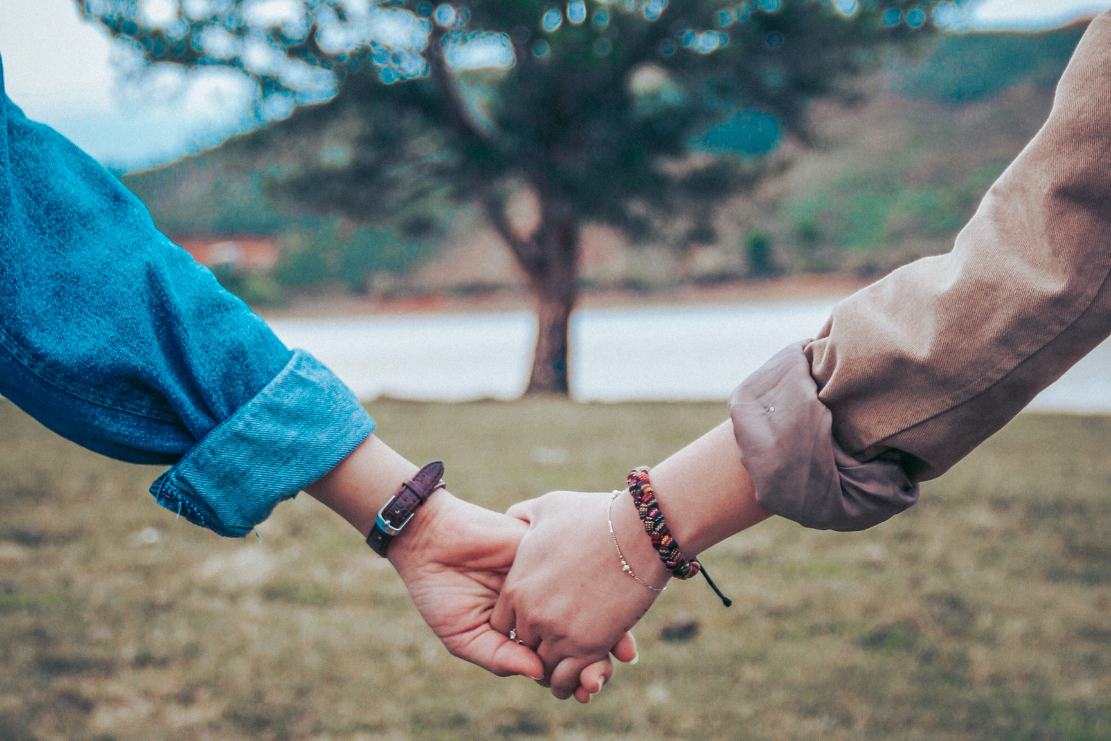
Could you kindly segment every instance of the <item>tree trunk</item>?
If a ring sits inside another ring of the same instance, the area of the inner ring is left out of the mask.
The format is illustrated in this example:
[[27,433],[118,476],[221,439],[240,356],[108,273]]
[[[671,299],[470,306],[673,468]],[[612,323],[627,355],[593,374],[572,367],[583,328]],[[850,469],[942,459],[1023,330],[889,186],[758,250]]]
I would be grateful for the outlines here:
[[538,329],[532,369],[526,395],[548,393],[569,395],[568,375],[569,321],[578,296],[577,276],[579,248],[579,223],[573,205],[563,198],[538,192],[541,203],[541,220],[533,233],[526,238],[520,236],[506,218],[503,203],[491,197],[485,198],[487,215],[501,236],[506,240],[528,277],[530,286],[537,300]]
[[537,299],[538,332],[531,375],[526,394],[547,393],[569,395],[568,368],[569,328],[570,317],[578,297],[577,275],[579,246],[579,229],[572,206],[555,199],[542,200],[542,220],[533,237],[544,258],[537,264],[526,267],[532,289]]
[[577,299],[577,289],[573,268],[569,280],[545,278],[548,282],[539,286],[536,280],[532,280],[533,290],[537,297],[537,309],[538,331],[531,374],[526,394],[545,393],[555,393],[565,395],[569,394],[568,370],[569,320]]
[[[579,247],[579,222],[573,203],[547,184],[542,176],[535,173],[529,178],[541,205],[541,222],[531,235],[522,238],[506,217],[504,201],[495,194],[495,184],[487,180],[475,180],[475,192],[492,224],[507,243],[527,275],[532,290],[537,299],[538,330],[532,369],[526,394],[554,393],[565,396],[569,394],[568,372],[569,320],[578,296],[577,275]],[[490,146],[490,130],[478,121],[466,104],[465,98],[440,49],[444,31],[438,29],[431,38],[432,60],[432,78],[444,95],[455,131],[472,146]]]

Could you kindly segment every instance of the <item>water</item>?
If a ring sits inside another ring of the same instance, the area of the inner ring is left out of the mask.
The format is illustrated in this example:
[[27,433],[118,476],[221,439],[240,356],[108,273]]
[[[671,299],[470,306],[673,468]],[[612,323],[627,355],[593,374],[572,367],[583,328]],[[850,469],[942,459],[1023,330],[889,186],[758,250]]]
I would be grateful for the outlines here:
[[[573,399],[584,401],[663,400],[725,400],[740,381],[789,343],[813,336],[821,329],[836,299],[727,305],[620,309],[581,309],[572,318],[570,368]],[[457,401],[481,398],[513,399],[522,393],[527,383],[536,331],[534,316],[528,311],[478,314],[435,314],[271,321],[272,328],[287,345],[308,349],[351,387],[360,398],[368,400],[383,395],[408,399]],[[1104,343],[1032,402],[1030,409],[1084,413],[1111,413],[1111,343]]]

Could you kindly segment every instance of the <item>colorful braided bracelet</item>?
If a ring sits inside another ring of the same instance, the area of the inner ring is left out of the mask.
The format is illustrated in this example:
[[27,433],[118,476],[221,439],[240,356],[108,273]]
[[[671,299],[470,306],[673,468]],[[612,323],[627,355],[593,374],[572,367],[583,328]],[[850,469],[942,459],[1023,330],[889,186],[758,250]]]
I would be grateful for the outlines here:
[[649,477],[648,467],[638,467],[629,473],[627,479],[628,488],[643,524],[660,558],[673,576],[680,579],[688,579],[701,572],[708,583],[727,608],[733,602],[722,594],[699,561],[685,558],[671,533],[658,505]]

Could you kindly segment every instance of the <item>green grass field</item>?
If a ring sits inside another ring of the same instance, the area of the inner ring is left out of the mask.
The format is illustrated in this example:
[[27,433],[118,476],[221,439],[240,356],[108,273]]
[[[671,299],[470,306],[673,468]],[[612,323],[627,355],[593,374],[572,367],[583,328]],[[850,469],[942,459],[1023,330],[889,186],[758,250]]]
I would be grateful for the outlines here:
[[[400,580],[335,516],[305,496],[283,505],[258,530],[261,539],[223,540],[156,506],[144,489],[159,471],[118,464],[68,444],[0,401],[0,739],[645,739],[948,739],[1093,741],[1111,736],[1111,419],[1028,415],[1021,417],[942,479],[927,486],[917,508],[859,535],[810,531],[773,519],[710,550],[703,559],[735,605],[725,610],[702,581],[674,584],[637,628],[641,663],[620,670],[590,706],[557,701],[526,678],[498,679],[448,656],[411,607]],[[371,405],[383,438],[414,461],[445,458],[452,492],[497,510],[556,487],[611,490],[633,465],[654,463],[726,417],[724,404],[580,405],[549,400],[451,405],[382,402]],[[660,628],[682,617],[700,621],[701,631],[688,643],[663,642]]]

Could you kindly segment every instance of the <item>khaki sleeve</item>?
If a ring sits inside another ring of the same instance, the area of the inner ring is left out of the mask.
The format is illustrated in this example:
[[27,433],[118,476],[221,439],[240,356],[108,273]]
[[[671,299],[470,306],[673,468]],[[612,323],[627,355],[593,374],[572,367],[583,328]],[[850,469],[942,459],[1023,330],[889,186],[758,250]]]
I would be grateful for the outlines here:
[[846,530],[866,528],[908,507],[917,496],[917,482],[939,476],[1018,413],[1042,390],[1111,334],[1111,28],[1111,12],[1093,20],[1059,84],[1052,112],[1039,133],[992,187],[950,253],[913,262],[839,303],[816,339],[786,350],[739,386],[729,405],[743,461],[756,483],[757,498],[765,508],[812,527]]

